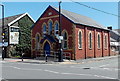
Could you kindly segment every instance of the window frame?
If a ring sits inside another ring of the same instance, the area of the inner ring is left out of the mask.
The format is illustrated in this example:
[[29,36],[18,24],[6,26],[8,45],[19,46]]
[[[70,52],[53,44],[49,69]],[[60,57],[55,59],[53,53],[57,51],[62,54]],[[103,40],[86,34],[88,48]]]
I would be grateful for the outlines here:
[[[35,49],[38,50],[40,49],[40,34],[38,32],[35,37]],[[39,40],[37,39],[38,37],[39,35]]]
[[[47,33],[47,28],[46,24],[43,24],[43,35]],[[45,26],[46,28],[44,31]]]
[[108,37],[105,33],[104,40],[104,48],[107,49],[108,47]]
[[[78,49],[82,49],[82,31],[80,29],[78,32]],[[81,48],[80,45],[80,36],[79,35],[81,32]]]
[[101,47],[101,38],[100,40],[101,37],[99,32],[97,35],[97,48],[100,49]]
[[53,26],[53,22],[50,20],[49,19],[48,26],[48,35],[51,35],[52,33]]
[[[89,41],[88,39],[89,45],[88,44],[90,50],[91,48],[92,50],[92,32],[90,30],[88,37]],[[91,36],[91,37],[90,38],[90,36]]]
[[[57,21],[54,26],[54,35],[56,36],[60,34],[58,33],[57,35],[56,32],[59,32],[59,25]],[[55,29],[58,27],[58,30]],[[56,27],[56,25],[57,25],[57,26]]]
[[[63,49],[69,49],[68,48],[68,35],[67,31],[65,31],[62,33],[63,39],[62,44],[63,46],[62,45]],[[64,36],[66,32],[66,40],[64,40]],[[65,47],[64,43],[65,45],[65,41],[67,45],[66,44],[66,48]]]

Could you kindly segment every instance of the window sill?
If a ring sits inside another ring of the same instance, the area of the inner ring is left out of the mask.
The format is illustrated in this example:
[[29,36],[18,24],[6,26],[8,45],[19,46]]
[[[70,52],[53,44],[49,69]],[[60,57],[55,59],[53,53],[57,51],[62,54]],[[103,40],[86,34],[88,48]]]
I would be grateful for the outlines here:
[[104,49],[107,50],[107,48]]
[[89,48],[89,50],[92,50],[92,48]]
[[100,50],[100,48],[97,49]]
[[63,50],[67,50],[67,48],[63,48]]
[[82,48],[77,48],[80,50],[82,50]]

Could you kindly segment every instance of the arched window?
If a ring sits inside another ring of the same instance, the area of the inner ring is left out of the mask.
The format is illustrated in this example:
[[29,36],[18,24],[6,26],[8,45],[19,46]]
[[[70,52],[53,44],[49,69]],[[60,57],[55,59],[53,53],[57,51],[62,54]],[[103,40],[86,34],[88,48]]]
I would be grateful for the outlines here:
[[56,37],[58,35],[59,27],[58,23],[56,23],[54,29],[54,33]]
[[48,29],[48,33],[49,35],[52,34],[52,21],[50,21],[48,27],[49,31]]
[[92,33],[89,33],[89,48],[92,49]]
[[107,36],[105,34],[105,48],[107,48]]
[[64,32],[63,35],[63,49],[67,49],[67,32]]
[[100,35],[99,33],[97,37],[98,41],[98,48],[100,48]]
[[46,34],[46,25],[44,23],[43,28],[43,34]]
[[79,49],[82,48],[82,31],[79,31],[78,34],[78,47]]
[[38,33],[36,36],[36,48],[37,50],[40,49],[40,37]]

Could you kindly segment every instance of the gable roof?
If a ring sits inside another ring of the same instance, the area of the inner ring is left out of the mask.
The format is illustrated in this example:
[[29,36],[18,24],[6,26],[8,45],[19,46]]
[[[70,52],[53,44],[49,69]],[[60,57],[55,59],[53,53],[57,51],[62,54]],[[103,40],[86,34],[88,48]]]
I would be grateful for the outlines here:
[[[80,24],[94,27],[105,29],[106,27],[98,23],[94,20],[86,16],[81,15],[76,13],[65,10],[61,9],[61,14],[68,18],[69,19],[76,24]],[[51,8],[53,8],[59,12],[59,8],[53,7]]]
[[45,42],[43,41],[47,39],[48,40],[51,42],[56,42],[57,40],[58,39],[51,37],[53,36],[47,35],[48,36],[44,37],[45,38],[41,40],[40,43],[41,43]]
[[[14,23],[26,15],[28,15],[33,22],[35,22],[32,18],[28,13],[22,13],[24,14],[20,14],[13,16],[5,17],[4,20],[4,27],[12,25]],[[0,27],[2,27],[2,19],[0,19]]]
[[[24,14],[20,14],[18,15],[6,17],[4,19],[4,26],[7,26],[9,22],[10,23],[11,22],[22,15]],[[0,23],[0,27],[2,27],[2,23]],[[2,22],[2,19],[0,19],[0,22]]]
[[[109,31],[106,27],[98,23],[92,19],[88,17],[80,15],[81,14],[77,14],[66,10],[61,9],[61,15],[65,17],[72,22],[76,24],[87,25],[88,26],[97,28],[107,30]],[[37,23],[44,14],[49,8],[51,8],[58,12],[59,14],[59,8],[54,7],[49,5],[45,11],[43,13],[38,19],[36,22]],[[35,24],[34,24],[31,29],[33,28]]]

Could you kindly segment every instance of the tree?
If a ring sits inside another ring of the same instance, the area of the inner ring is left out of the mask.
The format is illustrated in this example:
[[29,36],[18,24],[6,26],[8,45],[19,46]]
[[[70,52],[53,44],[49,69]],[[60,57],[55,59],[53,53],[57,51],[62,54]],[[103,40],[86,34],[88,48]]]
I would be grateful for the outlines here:
[[28,16],[26,16],[24,17],[18,21],[19,26],[18,24],[19,28],[20,26],[20,33],[19,37],[20,35],[19,39],[19,43],[20,44],[16,45],[16,51],[20,53],[21,54],[24,52],[26,56],[30,56],[31,54],[31,30],[30,29],[34,23]]

